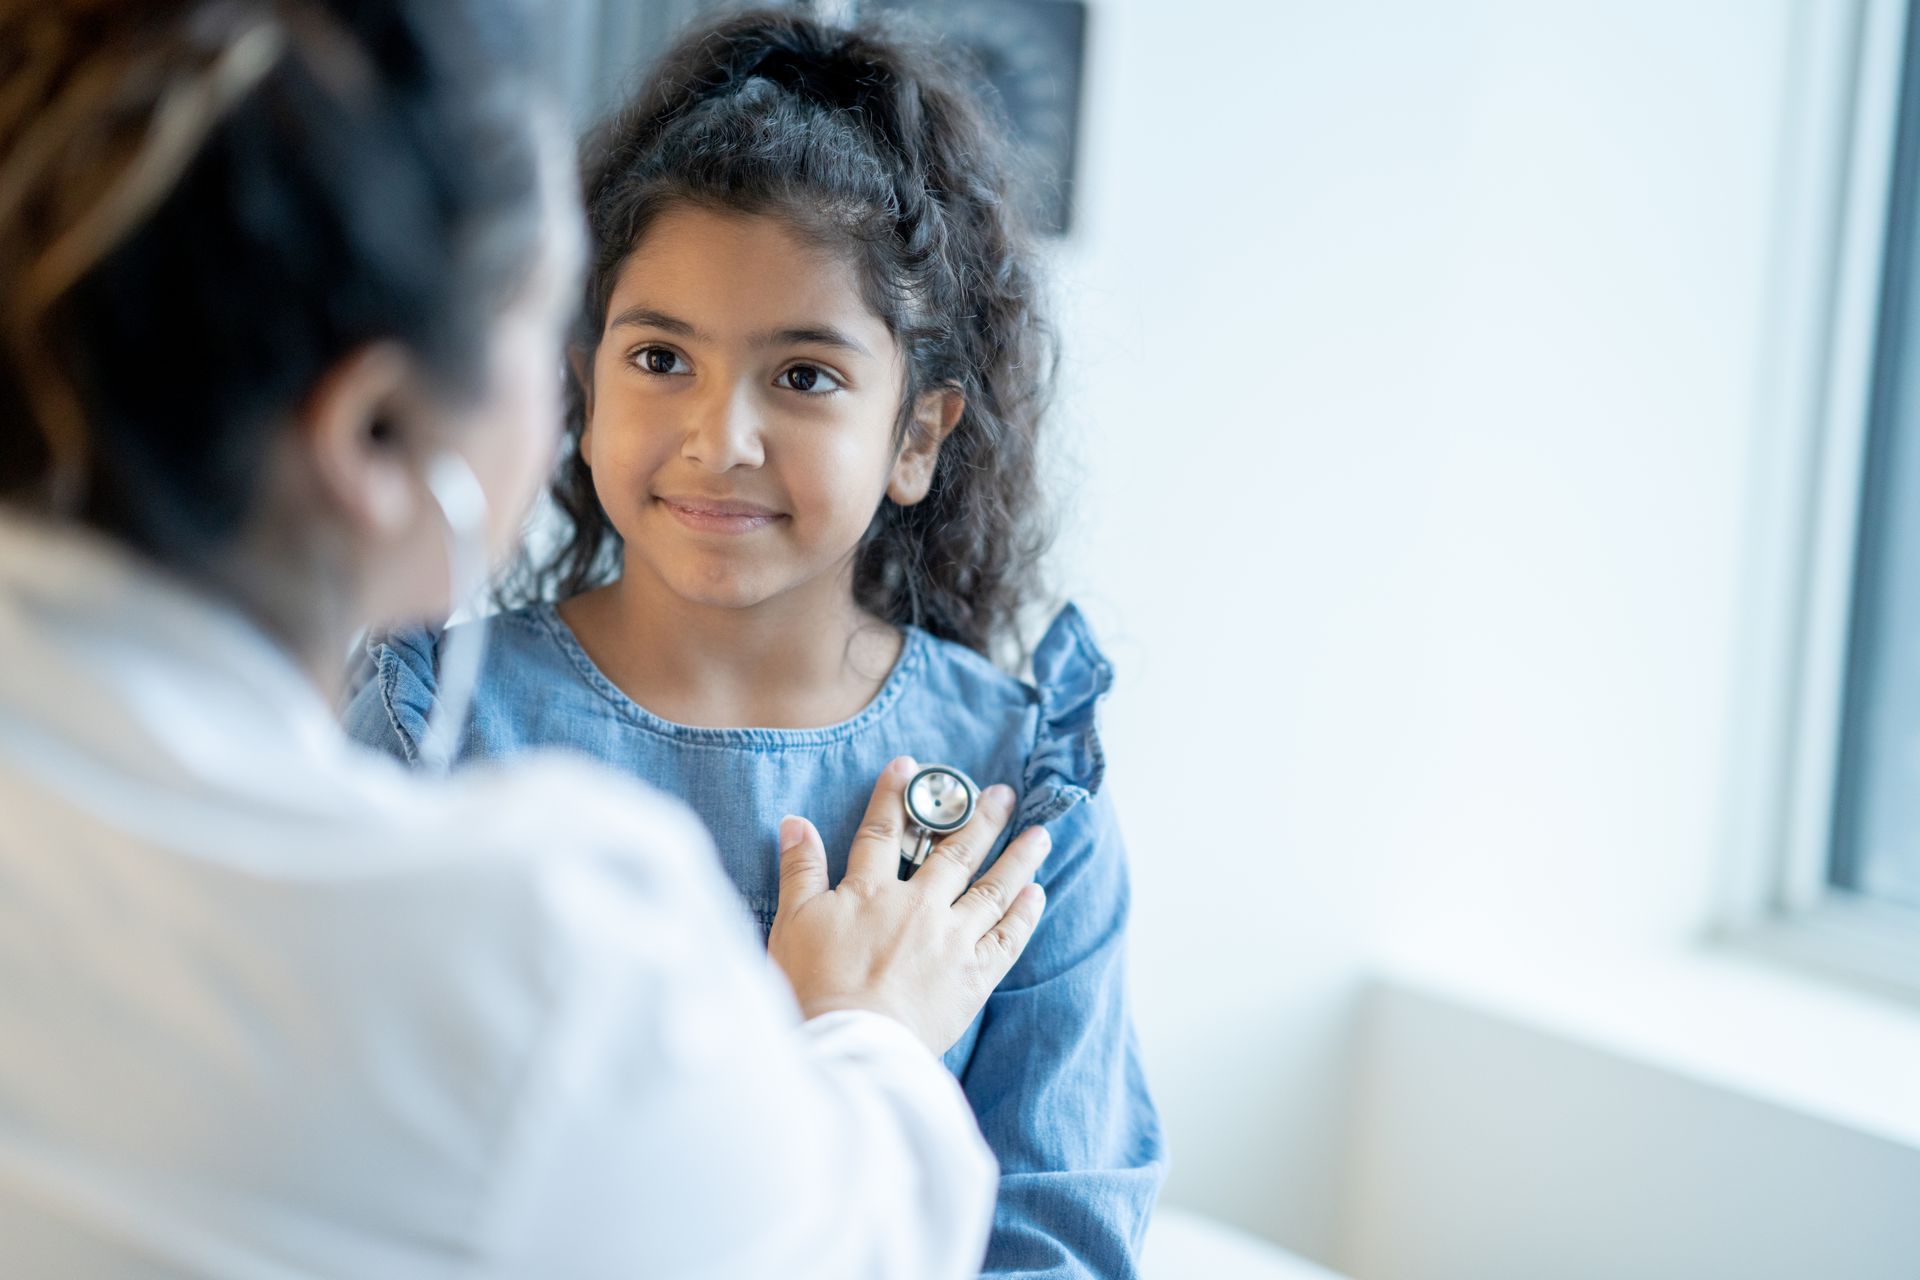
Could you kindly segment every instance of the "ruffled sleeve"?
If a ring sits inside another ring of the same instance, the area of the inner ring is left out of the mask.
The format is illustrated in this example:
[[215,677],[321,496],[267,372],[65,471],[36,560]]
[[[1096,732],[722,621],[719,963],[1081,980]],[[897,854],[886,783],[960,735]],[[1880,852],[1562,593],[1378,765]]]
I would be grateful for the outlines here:
[[1033,654],[1033,682],[1038,695],[1038,719],[1035,744],[1025,774],[1022,807],[1015,828],[1051,822],[1098,792],[1104,779],[1105,761],[1097,730],[1097,706],[1113,685],[1113,670],[1077,606],[1068,604],[1049,627]]
[[384,749],[409,763],[416,762],[437,692],[437,654],[440,632],[437,628],[413,627],[372,633],[365,646],[372,669],[371,679],[354,697],[343,720],[350,735],[361,741]]

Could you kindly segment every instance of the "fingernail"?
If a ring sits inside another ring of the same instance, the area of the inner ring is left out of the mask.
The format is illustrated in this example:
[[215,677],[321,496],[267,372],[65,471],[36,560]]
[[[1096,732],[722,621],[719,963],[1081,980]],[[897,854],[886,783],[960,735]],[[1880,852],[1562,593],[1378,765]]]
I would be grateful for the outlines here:
[[1037,832],[1036,841],[1039,846],[1040,852],[1043,857],[1050,852],[1052,840],[1050,832],[1044,827],[1034,828]]
[[781,820],[779,828],[780,849],[782,853],[790,851],[804,841],[806,832],[806,823],[802,818],[789,814]]
[[896,758],[889,766],[889,772],[898,777],[910,777],[917,769],[916,761],[910,756],[902,756]]
[[998,810],[1005,811],[1011,809],[1015,796],[1013,789],[1005,784],[995,784],[988,787],[982,795],[983,802]]

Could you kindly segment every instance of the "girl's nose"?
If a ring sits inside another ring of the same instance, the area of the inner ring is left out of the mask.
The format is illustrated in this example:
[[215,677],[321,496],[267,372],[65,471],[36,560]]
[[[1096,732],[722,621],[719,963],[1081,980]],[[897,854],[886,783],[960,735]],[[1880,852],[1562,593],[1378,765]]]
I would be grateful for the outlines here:
[[743,389],[717,392],[694,407],[683,443],[682,456],[715,474],[741,467],[758,467],[765,461],[760,422],[749,395]]

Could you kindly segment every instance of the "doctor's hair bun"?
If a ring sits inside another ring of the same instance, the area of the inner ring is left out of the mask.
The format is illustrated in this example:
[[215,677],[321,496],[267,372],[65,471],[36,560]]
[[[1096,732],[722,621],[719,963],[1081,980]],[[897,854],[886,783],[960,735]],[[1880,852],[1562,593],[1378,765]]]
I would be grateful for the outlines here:
[[250,512],[274,432],[328,369],[357,347],[379,339],[404,344],[448,390],[476,384],[490,321],[536,259],[542,209],[517,0],[169,0],[159,3],[0,0],[0,330],[0,500],[75,516],[169,563],[198,563],[235,533]]
[[[965,412],[941,449],[928,496],[913,507],[883,501],[855,557],[855,592],[861,607],[899,625],[913,625],[980,651],[1016,655],[1018,614],[1039,591],[1038,571],[1051,534],[1038,474],[1037,446],[1056,366],[1053,332],[1044,310],[1021,159],[1008,146],[1009,131],[947,51],[871,23],[846,28],[787,9],[732,16],[689,30],[657,63],[633,98],[588,136],[583,155],[583,194],[591,235],[589,278],[576,340],[583,353],[597,346],[621,267],[663,211],[686,205],[777,217],[850,263],[865,301],[900,343],[908,369],[896,430],[903,435],[920,430],[911,412],[920,395],[948,384],[961,389]],[[609,579],[619,568],[619,537],[599,506],[589,470],[575,448],[553,490],[572,535],[508,591],[508,601],[569,596]],[[569,431],[576,445],[584,425],[584,397],[576,393]]]

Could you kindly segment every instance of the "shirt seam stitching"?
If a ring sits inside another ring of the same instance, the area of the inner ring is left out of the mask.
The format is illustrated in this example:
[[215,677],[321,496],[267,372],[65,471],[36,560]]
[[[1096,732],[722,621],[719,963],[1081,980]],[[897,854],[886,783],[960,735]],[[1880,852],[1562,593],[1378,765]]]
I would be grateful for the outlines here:
[[722,750],[753,749],[763,751],[806,750],[848,741],[873,728],[893,709],[908,688],[917,681],[925,663],[927,643],[917,628],[905,628],[905,650],[877,696],[855,716],[835,725],[803,729],[693,726],[677,725],[646,710],[612,683],[568,632],[551,604],[540,610],[539,620],[546,635],[590,688],[605,700],[621,720],[651,735],[682,746]]

